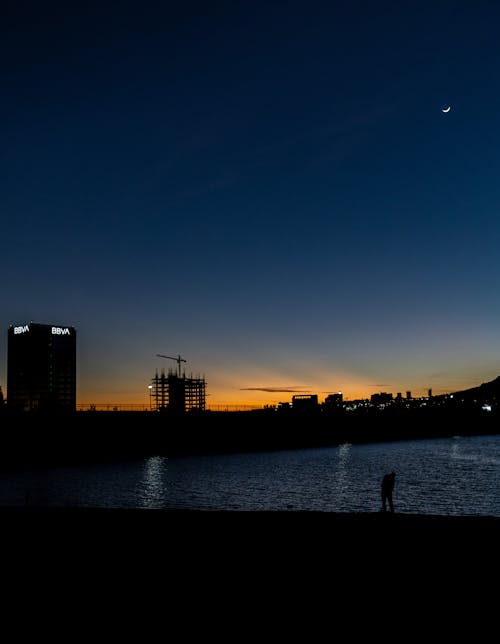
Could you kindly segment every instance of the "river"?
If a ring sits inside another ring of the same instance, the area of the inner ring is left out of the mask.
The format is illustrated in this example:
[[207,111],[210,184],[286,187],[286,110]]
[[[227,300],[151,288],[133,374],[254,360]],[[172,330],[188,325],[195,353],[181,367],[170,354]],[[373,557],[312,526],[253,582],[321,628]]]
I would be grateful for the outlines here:
[[372,512],[380,509],[380,483],[384,473],[394,469],[397,475],[394,497],[396,512],[428,514],[500,516],[500,435],[488,435],[439,439],[403,441],[280,451],[173,458],[157,456],[127,461],[7,471],[0,472],[0,504],[6,506],[26,505],[75,507],[178,508],[217,510],[305,510],[345,512]]

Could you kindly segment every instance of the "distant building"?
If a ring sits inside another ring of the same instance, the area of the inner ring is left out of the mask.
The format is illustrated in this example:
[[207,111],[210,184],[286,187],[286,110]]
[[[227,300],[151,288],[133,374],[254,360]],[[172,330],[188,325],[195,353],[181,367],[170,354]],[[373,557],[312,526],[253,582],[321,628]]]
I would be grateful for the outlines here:
[[297,394],[292,397],[292,406],[293,410],[298,411],[312,411],[318,409],[318,396],[315,394]]
[[323,405],[324,409],[328,411],[342,409],[343,405],[343,396],[342,392],[333,393],[328,395],[325,399]]
[[406,391],[406,399],[409,400],[412,398],[411,393],[411,391]]
[[10,327],[8,331],[7,392],[7,404],[9,409],[23,411],[74,411],[76,407],[76,329],[72,327],[33,323]]
[[393,396],[392,393],[382,392],[378,393],[376,393],[371,395],[371,399],[370,400],[373,405],[380,405],[389,403],[393,400]]
[[168,410],[172,412],[199,411],[204,411],[206,404],[206,382],[204,378],[198,378],[188,377],[184,374],[180,375],[170,369],[166,376],[163,370],[159,376],[157,372],[152,380],[152,395],[155,405],[155,409],[161,411]]

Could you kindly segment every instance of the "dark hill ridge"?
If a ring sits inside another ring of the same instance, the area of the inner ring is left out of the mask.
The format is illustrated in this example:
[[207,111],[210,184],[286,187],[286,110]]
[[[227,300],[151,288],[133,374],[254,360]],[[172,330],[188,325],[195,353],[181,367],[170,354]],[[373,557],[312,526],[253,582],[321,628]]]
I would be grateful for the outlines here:
[[464,390],[458,391],[453,393],[454,397],[466,399],[477,399],[482,401],[498,399],[500,398],[500,376],[491,381],[481,384],[481,385]]

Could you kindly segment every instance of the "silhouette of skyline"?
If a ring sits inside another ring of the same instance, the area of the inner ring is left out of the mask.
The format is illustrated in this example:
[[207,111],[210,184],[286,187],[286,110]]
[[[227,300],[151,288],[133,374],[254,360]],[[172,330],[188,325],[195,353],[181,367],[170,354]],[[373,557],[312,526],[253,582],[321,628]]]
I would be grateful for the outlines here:
[[7,327],[32,321],[73,326],[78,329],[77,401],[148,404],[150,378],[165,364],[157,354],[184,356],[187,371],[206,375],[208,404],[277,404],[285,391],[311,393],[342,391],[345,399],[364,398],[381,391],[441,394],[471,388],[497,377],[500,352],[497,249],[500,232],[496,170],[499,145],[497,66],[500,55],[496,31],[500,10],[494,3],[464,6],[448,2],[396,5],[389,3],[232,2],[167,4],[27,2],[3,8],[0,44],[3,90],[0,108],[2,193],[0,204],[2,219],[0,385],[6,395]]

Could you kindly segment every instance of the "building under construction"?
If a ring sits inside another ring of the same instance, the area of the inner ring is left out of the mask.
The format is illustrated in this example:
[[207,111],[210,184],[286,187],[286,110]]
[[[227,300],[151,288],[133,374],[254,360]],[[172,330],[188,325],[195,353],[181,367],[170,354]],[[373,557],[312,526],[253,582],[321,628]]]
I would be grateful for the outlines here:
[[204,378],[186,377],[186,373],[180,374],[170,369],[166,375],[163,369],[159,375],[157,371],[152,381],[152,386],[151,393],[153,404],[153,408],[158,411],[163,411],[168,410],[172,412],[199,411],[205,411],[206,386],[206,382]]

